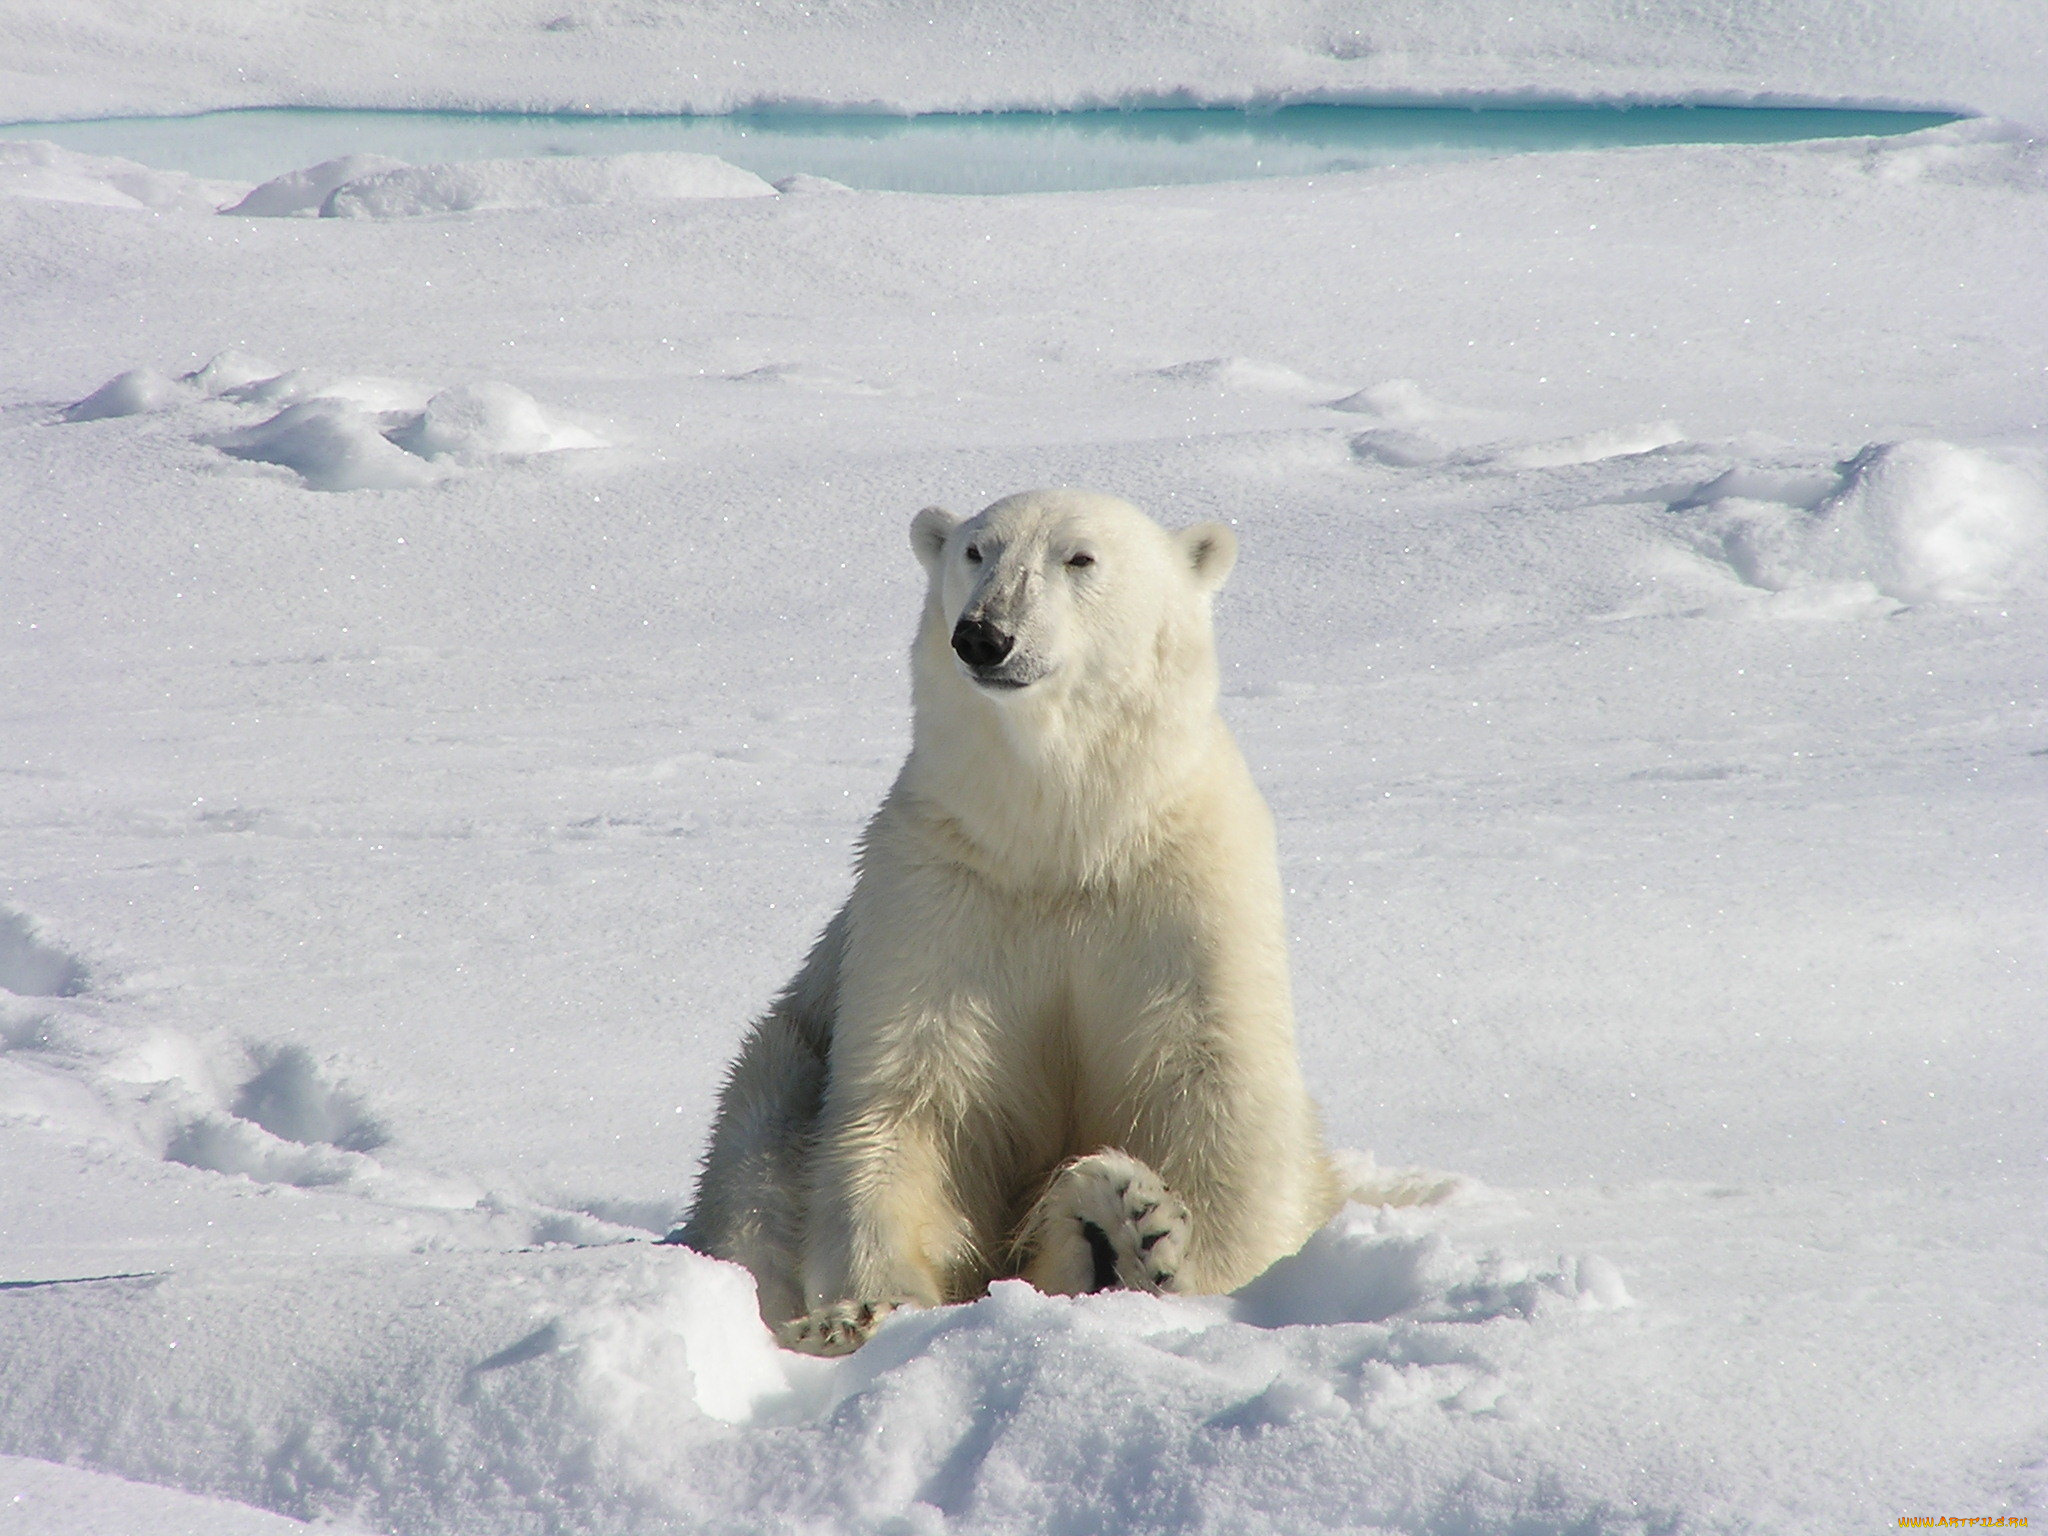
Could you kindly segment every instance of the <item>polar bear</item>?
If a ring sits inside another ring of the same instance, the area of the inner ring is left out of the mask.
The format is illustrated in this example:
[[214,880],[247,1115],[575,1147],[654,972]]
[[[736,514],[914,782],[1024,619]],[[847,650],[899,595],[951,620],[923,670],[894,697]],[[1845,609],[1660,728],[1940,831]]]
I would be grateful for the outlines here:
[[854,889],[790,984],[748,1036],[724,1087],[690,1217],[668,1240],[743,1264],[755,1275],[762,1315],[787,1347],[827,1355],[856,1349],[894,1307],[968,1300],[997,1278],[1019,1276],[1053,1294],[1115,1287],[1200,1294],[1233,1290],[1300,1246],[1344,1197],[1297,1065],[1272,819],[1218,711],[1210,600],[1235,562],[1235,535],[1216,523],[1169,533],[1128,503],[1102,494],[1050,489],[1009,496],[966,521],[933,506],[915,515],[910,540],[930,579],[913,653],[913,747],[860,845]]

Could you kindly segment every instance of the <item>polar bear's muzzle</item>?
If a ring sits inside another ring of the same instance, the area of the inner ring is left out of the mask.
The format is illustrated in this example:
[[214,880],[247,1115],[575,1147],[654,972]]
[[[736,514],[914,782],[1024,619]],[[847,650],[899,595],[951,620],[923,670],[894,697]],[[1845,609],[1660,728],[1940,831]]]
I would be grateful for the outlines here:
[[954,627],[950,644],[971,680],[981,687],[999,690],[1020,689],[1039,679],[1045,669],[1030,665],[1030,658],[1016,651],[1016,637],[984,617],[962,617]]
[[963,663],[977,673],[998,668],[1013,650],[1015,637],[1003,631],[985,618],[963,617],[954,628],[951,641],[952,647]]

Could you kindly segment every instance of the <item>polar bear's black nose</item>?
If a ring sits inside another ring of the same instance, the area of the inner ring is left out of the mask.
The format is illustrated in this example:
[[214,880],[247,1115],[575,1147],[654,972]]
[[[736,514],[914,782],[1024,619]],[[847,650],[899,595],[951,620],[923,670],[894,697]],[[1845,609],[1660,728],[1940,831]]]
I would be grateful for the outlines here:
[[1004,633],[984,619],[961,618],[953,631],[951,644],[961,661],[970,667],[979,669],[993,667],[1001,662],[1011,653],[1015,637]]

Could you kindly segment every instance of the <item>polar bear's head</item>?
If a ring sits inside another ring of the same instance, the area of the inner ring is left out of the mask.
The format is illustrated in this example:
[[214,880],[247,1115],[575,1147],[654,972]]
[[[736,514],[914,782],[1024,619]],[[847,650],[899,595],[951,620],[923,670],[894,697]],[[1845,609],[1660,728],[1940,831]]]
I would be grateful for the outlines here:
[[1211,522],[1170,533],[1127,502],[1106,495],[1072,490],[1039,490],[1009,496],[965,521],[938,507],[926,507],[912,521],[912,544],[931,579],[919,660],[933,663],[942,637],[953,673],[987,698],[1017,700],[1096,687],[1111,694],[1155,686],[1161,668],[1212,667],[1208,598],[1223,582],[1235,560],[1236,540],[1229,527]]

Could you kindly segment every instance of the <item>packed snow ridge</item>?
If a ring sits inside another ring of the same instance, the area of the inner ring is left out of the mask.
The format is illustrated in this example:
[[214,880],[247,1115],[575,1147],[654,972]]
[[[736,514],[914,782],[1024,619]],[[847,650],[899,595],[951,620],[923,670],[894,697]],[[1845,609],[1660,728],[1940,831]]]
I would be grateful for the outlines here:
[[[711,155],[676,152],[483,160],[415,166],[380,154],[350,154],[282,175],[256,186],[157,170],[119,157],[82,154],[40,140],[0,141],[0,195],[42,200],[255,217],[406,218],[427,215],[680,200],[773,197],[779,189],[758,176]],[[836,185],[819,178],[790,178],[792,191],[826,190]]]
[[486,160],[415,167],[377,155],[349,155],[264,182],[223,212],[242,215],[388,218],[491,209],[523,209],[706,197],[724,198],[774,196],[777,189],[763,179],[713,156],[676,152],[646,152],[615,155]]
[[283,467],[297,473],[308,488],[327,492],[426,486],[462,470],[607,444],[584,427],[552,419],[528,394],[500,381],[465,384],[430,393],[398,381],[326,374],[306,369],[284,371],[230,350],[190,373],[174,376],[148,366],[121,373],[61,412],[64,422],[78,423],[204,407],[194,415],[268,410],[274,413],[252,424],[199,432],[200,439],[236,459]]
[[315,1190],[388,1208],[461,1214],[471,1229],[511,1243],[612,1242],[637,1234],[615,1223],[483,1188],[472,1180],[386,1165],[375,1156],[393,1137],[387,1121],[364,1089],[299,1043],[267,1040],[205,1042],[176,1028],[134,1020],[98,994],[83,961],[41,938],[34,922],[0,909],[0,1124],[31,1125],[127,1156],[286,1189]]
[[2040,454],[1973,449],[1928,439],[1872,444],[1828,471],[1734,468],[1673,503],[1703,553],[1722,561],[1746,583],[1769,592],[1841,605],[1938,600],[1989,600],[2039,577],[2048,540],[2048,480]]
[[[1872,604],[1987,600],[2037,582],[2048,554],[2048,459],[2035,450],[1966,448],[1934,439],[1870,444],[1848,460],[1824,467],[1733,467],[1670,498],[1675,540],[1760,591],[1787,597],[1787,609],[1863,611]],[[60,412],[64,422],[81,423],[202,406],[273,410],[262,421],[197,434],[229,457],[292,469],[311,490],[342,491],[417,488],[461,471],[608,444],[596,432],[549,415],[529,395],[504,382],[477,382],[430,393],[399,381],[289,370],[229,350],[182,376],[145,366],[119,374]],[[1498,415],[1434,399],[1412,380],[1394,379],[1329,398],[1332,387],[1277,363],[1234,357],[1197,360],[1154,370],[1160,380],[1221,390],[1284,395],[1380,423],[1344,436],[1352,459],[1364,467],[1446,470],[1470,476],[1565,468],[1698,447],[1671,421],[1605,428],[1560,439],[1500,438]],[[832,370],[781,363],[733,374],[735,382],[794,383],[855,394],[886,392]]]
[[[1724,568],[1750,589],[1776,597],[1783,612],[1851,614],[1928,601],[1983,602],[2039,583],[2048,555],[2048,457],[2033,448],[1975,448],[1918,439],[1869,444],[1847,460],[1827,465],[1737,465],[1707,480],[1678,487],[1668,500],[1679,544]],[[1501,437],[1502,416],[1436,399],[1412,379],[1392,379],[1328,399],[1332,387],[1276,362],[1226,356],[1174,364],[1152,371],[1157,379],[1225,391],[1286,396],[1375,423],[1346,437],[1350,456],[1362,466],[1486,476],[1681,453],[1689,460],[1712,445],[1692,443],[1679,425],[1668,421],[1605,428],[1555,439]]]
[[[1119,1509],[1154,1507],[1186,1455],[1249,1492],[1272,1456],[1289,1456],[1309,1475],[1336,1456],[1380,1461],[1439,1422],[1512,1425],[1526,1386],[1514,1361],[1532,1340],[1601,1326],[1631,1305],[1614,1267],[1591,1255],[1537,1264],[1462,1248],[1391,1210],[1352,1209],[1255,1286],[1233,1298],[1167,1300],[1134,1291],[1067,1300],[1004,1281],[972,1305],[897,1314],[857,1356],[826,1362],[778,1350],[760,1322],[744,1271],[685,1251],[632,1244],[577,1250],[344,1260],[254,1289],[231,1273],[192,1270],[23,1290],[0,1318],[11,1365],[0,1435],[15,1450],[57,1461],[86,1453],[97,1467],[239,1499],[303,1518],[363,1522],[381,1529],[489,1533],[693,1527],[711,1498],[759,1523],[844,1529],[1041,1528],[1063,1501],[1079,1529],[1114,1529]],[[1446,1518],[1460,1495],[1430,1477],[1419,1497]],[[1071,1487],[1045,1475],[1051,1465],[1090,1468]],[[1070,1412],[1075,1400],[1097,1404],[1114,1426]]]

